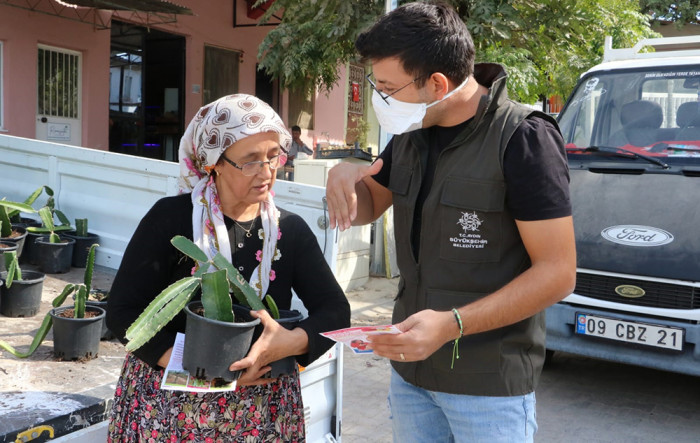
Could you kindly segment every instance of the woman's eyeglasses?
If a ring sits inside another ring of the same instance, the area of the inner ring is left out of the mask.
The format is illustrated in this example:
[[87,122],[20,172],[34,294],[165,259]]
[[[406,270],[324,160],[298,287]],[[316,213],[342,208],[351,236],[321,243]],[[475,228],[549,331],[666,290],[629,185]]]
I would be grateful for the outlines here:
[[253,176],[258,174],[266,164],[271,170],[275,170],[286,163],[287,159],[287,153],[281,153],[265,161],[254,161],[245,163],[240,166],[222,154],[222,158],[228,163],[234,167],[242,171],[243,175],[248,176]]
[[389,105],[391,104],[387,100],[388,97],[392,96],[407,87],[414,83],[425,76],[423,75],[415,78],[410,82],[389,94],[386,94],[379,90],[376,85],[371,78],[372,73],[369,73],[366,77],[366,79],[370,85],[373,90],[377,92],[382,99]]

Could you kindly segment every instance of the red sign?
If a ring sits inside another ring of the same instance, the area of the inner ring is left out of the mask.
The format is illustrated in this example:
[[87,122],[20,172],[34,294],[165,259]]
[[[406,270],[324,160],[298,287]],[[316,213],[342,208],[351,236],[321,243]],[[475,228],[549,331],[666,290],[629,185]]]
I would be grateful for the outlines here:
[[360,100],[360,86],[358,82],[351,82],[352,92],[352,101],[355,102],[359,102]]

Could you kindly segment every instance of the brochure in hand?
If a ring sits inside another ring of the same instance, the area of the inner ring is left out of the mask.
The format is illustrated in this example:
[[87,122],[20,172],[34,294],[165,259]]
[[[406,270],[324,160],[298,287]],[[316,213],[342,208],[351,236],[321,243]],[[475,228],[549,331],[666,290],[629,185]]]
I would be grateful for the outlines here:
[[387,334],[399,334],[403,332],[393,325],[381,325],[379,326],[370,326],[354,327],[342,329],[321,333],[321,335],[344,344],[350,348],[356,354],[364,354],[373,353],[373,350],[368,348],[369,344],[368,340],[368,336],[372,335]]
[[162,378],[161,389],[194,392],[214,392],[231,391],[236,389],[236,381],[225,383],[220,379],[206,380],[193,377],[182,366],[182,359],[184,347],[185,334],[177,333],[170,360]]

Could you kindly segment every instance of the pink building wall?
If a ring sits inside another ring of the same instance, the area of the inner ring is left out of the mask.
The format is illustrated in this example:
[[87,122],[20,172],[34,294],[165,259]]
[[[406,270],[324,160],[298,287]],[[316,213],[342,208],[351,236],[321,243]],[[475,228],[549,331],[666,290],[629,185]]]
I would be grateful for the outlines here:
[[[91,25],[0,4],[0,41],[4,42],[3,72],[4,94],[4,127],[10,135],[34,138],[36,129],[36,51],[38,43],[82,52],[82,146],[108,150],[110,30],[96,30]],[[178,0],[177,3],[190,8],[195,16],[177,16],[177,23],[150,26],[156,29],[184,36],[186,40],[185,100],[185,122],[189,121],[203,104],[201,93],[193,92],[193,86],[203,84],[204,48],[205,44],[244,52],[239,72],[239,91],[251,94],[255,93],[255,70],[259,45],[266,34],[273,28],[268,26],[233,27],[233,7],[237,4],[237,24],[256,23],[246,17],[245,0]],[[311,146],[313,136],[327,131],[332,139],[343,140],[345,136],[347,91],[344,70],[341,66],[341,80],[327,97],[325,93],[318,93],[314,113],[314,131],[303,131],[302,138]],[[281,117],[287,122],[288,100],[285,92],[281,102]],[[120,14],[115,14],[115,18],[126,21]],[[109,17],[110,12],[102,12],[103,16]]]

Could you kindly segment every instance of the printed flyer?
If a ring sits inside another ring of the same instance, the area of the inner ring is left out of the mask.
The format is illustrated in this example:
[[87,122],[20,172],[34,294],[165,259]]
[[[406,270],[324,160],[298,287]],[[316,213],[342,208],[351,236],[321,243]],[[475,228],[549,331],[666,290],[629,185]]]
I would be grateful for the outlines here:
[[228,383],[220,379],[214,379],[210,381],[193,377],[182,367],[182,359],[184,348],[185,335],[179,332],[176,337],[169,363],[163,374],[161,386],[161,389],[194,392],[212,392],[231,391],[236,389],[236,381]]
[[403,332],[393,325],[381,325],[379,326],[372,326],[354,327],[321,333],[324,336],[333,340],[344,344],[350,348],[354,354],[366,354],[373,353],[373,350],[369,348],[368,336],[372,335],[387,334],[399,334]]

